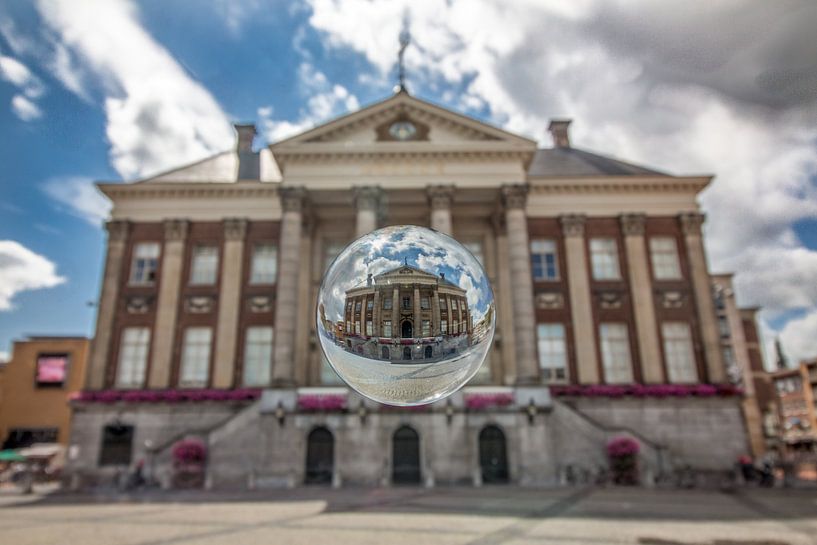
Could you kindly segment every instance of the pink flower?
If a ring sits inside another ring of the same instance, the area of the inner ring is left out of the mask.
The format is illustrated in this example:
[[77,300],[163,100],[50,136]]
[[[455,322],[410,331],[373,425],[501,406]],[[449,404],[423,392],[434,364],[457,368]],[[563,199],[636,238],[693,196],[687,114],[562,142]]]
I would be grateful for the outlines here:
[[346,408],[346,396],[342,394],[311,394],[309,395],[302,395],[298,397],[298,405],[300,409],[308,411],[331,411],[342,410]]
[[196,439],[185,439],[176,443],[172,448],[172,456],[175,464],[203,464],[206,459],[206,447],[203,441]]
[[465,396],[465,404],[468,409],[482,409],[494,406],[506,406],[512,404],[514,400],[513,394],[506,392],[501,393],[485,394],[469,394]]
[[607,455],[613,458],[636,455],[640,450],[640,446],[637,441],[629,437],[617,437],[610,440],[607,445]]

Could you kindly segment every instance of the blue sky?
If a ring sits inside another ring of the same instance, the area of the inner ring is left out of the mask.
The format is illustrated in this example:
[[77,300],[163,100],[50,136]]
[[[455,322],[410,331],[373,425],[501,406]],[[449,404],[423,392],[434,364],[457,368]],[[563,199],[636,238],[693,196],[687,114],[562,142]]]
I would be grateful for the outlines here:
[[768,338],[779,334],[793,358],[817,355],[817,197],[817,66],[817,11],[812,1],[770,3],[760,0],[712,4],[702,0],[680,3],[530,0],[511,3],[487,0],[422,2],[350,0],[164,2],[13,0],[0,4],[0,213],[0,351],[7,351],[11,340],[29,334],[91,334],[103,256],[105,203],[92,189],[91,181],[133,179],[199,159],[232,146],[231,121],[255,121],[261,131],[258,146],[389,95],[394,84],[397,35],[408,6],[413,42],[406,57],[412,93],[550,144],[545,130],[550,117],[571,117],[574,144],[679,174],[710,173],[717,178],[700,200],[707,215],[707,247],[713,271],[739,271],[735,279],[741,304],[763,306],[763,329]]

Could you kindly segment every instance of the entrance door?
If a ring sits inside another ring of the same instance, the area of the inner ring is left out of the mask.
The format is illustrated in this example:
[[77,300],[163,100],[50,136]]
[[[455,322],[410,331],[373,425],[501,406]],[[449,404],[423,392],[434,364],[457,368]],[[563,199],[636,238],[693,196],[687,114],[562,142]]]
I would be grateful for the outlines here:
[[486,484],[496,484],[507,483],[509,478],[508,473],[505,436],[501,429],[495,426],[487,426],[480,431],[479,440],[479,456],[482,478],[482,482]]
[[392,471],[392,482],[395,484],[419,484],[421,479],[420,464],[419,436],[415,430],[407,426],[403,426],[394,433],[393,440]]
[[306,470],[305,475],[305,484],[331,484],[333,475],[334,449],[334,439],[332,434],[328,429],[320,427],[315,429],[309,434],[307,442]]
[[402,338],[413,338],[413,327],[411,321],[406,320],[401,323],[401,332]]

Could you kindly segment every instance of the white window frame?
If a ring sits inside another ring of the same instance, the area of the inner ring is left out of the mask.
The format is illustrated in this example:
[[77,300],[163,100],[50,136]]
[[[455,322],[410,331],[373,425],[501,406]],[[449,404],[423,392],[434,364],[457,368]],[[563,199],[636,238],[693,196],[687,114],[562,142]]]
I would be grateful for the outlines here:
[[542,380],[546,382],[566,382],[568,378],[566,334],[564,324],[556,322],[552,323],[537,323],[537,344],[539,364]]
[[589,242],[590,246],[591,265],[593,280],[621,280],[621,270],[619,261],[618,244],[615,238],[604,237],[606,238],[591,238]]
[[441,319],[440,324],[441,334],[448,334],[448,320],[444,319]]
[[209,381],[210,363],[212,348],[212,327],[188,327],[184,334],[179,379],[179,386],[189,388],[199,388],[207,386]]
[[388,337],[388,338],[392,337],[392,324],[391,320],[385,320],[383,321],[383,325],[382,336],[384,337]]
[[262,285],[275,284],[277,277],[277,246],[272,243],[260,243],[254,245],[251,261],[251,267],[250,284],[255,285]]
[[367,320],[365,325],[366,329],[366,335],[368,336],[372,336],[373,334],[373,321],[371,320]]
[[628,384],[633,382],[633,369],[628,328],[626,323],[611,322],[599,324],[599,333],[604,371],[605,382],[611,384]]
[[687,322],[662,322],[661,328],[668,381],[672,383],[698,383],[698,374],[692,340],[691,330]]
[[161,251],[161,244],[157,242],[139,242],[134,245],[129,282],[130,285],[155,285]]
[[355,323],[355,335],[360,335],[361,333],[361,322],[360,320],[356,320]]
[[[558,248],[556,240],[547,238],[539,238],[530,240],[531,273],[535,281],[558,281],[560,278],[559,274],[558,255]],[[541,269],[541,275],[536,272],[537,266]],[[552,275],[550,271],[552,268]]]
[[151,330],[147,327],[127,327],[122,330],[119,351],[119,358],[116,376],[116,388],[143,388],[145,383],[148,357],[150,346]]
[[651,237],[649,240],[650,257],[653,270],[653,277],[657,280],[677,280],[682,278],[677,243],[675,237]]
[[190,280],[189,281],[190,285],[215,285],[218,276],[219,254],[218,246],[213,245],[197,245],[192,248],[191,255]]
[[431,320],[421,320],[421,336],[426,337],[430,337],[431,335]]
[[249,326],[245,332],[245,337],[243,375],[243,386],[248,387],[261,387],[270,385],[272,363],[274,331],[272,326]]

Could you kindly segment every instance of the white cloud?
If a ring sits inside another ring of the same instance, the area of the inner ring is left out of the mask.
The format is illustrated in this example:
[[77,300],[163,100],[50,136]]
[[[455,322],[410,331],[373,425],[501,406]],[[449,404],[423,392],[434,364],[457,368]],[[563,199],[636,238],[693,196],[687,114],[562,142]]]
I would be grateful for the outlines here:
[[9,361],[10,357],[9,352],[5,351],[0,351],[0,363],[4,363]]
[[[780,338],[789,366],[793,366],[806,359],[813,359],[817,353],[817,310],[812,310],[803,316],[789,321],[780,332]],[[775,361],[771,359],[771,364]]]
[[22,121],[30,121],[38,119],[42,116],[42,112],[37,105],[23,95],[18,94],[13,97],[11,103],[12,110]]
[[44,41],[52,43],[50,67],[56,77],[69,89],[85,99],[89,94],[88,85],[103,93],[107,120],[106,133],[111,146],[111,160],[114,167],[125,178],[140,177],[202,158],[230,147],[234,137],[224,112],[206,89],[191,78],[162,45],[156,42],[139,23],[137,7],[125,0],[98,2],[88,0],[40,0],[37,5],[49,33]]
[[[767,319],[795,307],[817,312],[817,253],[800,243],[791,227],[798,219],[817,218],[817,197],[812,179],[817,172],[817,71],[812,60],[817,54],[817,40],[812,30],[817,21],[817,4],[796,1],[787,6],[755,0],[713,3],[702,0],[673,4],[638,1],[612,3],[600,0],[497,3],[492,1],[372,2],[365,0],[310,0],[313,10],[310,22],[329,48],[360,52],[376,68],[381,82],[393,76],[402,10],[411,10],[413,44],[406,53],[410,89],[422,94],[440,89],[456,89],[442,96],[454,107],[477,109],[486,104],[495,123],[550,144],[546,129],[550,117],[574,117],[572,140],[576,145],[680,174],[715,173],[715,181],[700,199],[707,216],[707,250],[713,271],[737,271],[736,285],[741,303],[765,306]],[[797,344],[794,332],[816,339],[815,330],[806,331],[813,320],[795,321],[782,340],[793,352],[817,354],[817,346]]]
[[301,109],[297,120],[273,119],[274,109],[269,106],[258,108],[259,130],[269,142],[274,142],[297,134],[333,117],[359,108],[358,99],[343,86],[338,84],[331,84],[323,73],[309,63],[305,62],[298,67],[298,79],[301,91],[307,99],[305,108]]
[[98,192],[90,178],[78,177],[65,177],[48,180],[42,189],[59,205],[66,208],[69,213],[85,220],[94,226],[99,227],[108,217],[111,206],[110,201]]
[[0,311],[7,311],[13,308],[12,301],[13,297],[20,292],[54,287],[65,282],[65,278],[58,275],[54,264],[45,257],[35,253],[18,243],[10,240],[0,240]]

